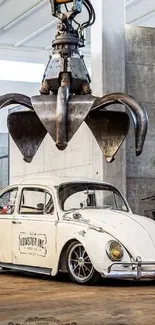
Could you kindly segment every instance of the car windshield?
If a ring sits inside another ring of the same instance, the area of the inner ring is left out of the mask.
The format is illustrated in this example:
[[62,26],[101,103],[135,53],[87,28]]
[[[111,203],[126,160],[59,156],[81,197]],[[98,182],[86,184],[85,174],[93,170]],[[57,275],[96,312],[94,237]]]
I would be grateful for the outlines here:
[[84,182],[80,183],[66,183],[59,186],[58,191],[58,195],[60,206],[63,211],[67,211],[75,209],[94,209],[92,208],[99,209],[111,209],[125,211],[129,211],[129,210],[123,198],[117,189],[112,186],[104,184],[96,183],[91,183]]

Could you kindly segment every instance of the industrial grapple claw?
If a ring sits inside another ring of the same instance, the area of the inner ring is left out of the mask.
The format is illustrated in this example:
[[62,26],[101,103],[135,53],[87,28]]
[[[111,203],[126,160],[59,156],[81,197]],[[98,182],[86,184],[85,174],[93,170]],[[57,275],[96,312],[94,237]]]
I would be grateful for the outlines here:
[[[24,111],[18,108],[8,114],[8,127],[10,134],[24,157],[25,162],[31,162],[46,134],[48,132],[56,144],[58,150],[65,150],[69,141],[71,140],[83,122],[87,124],[96,139],[107,162],[112,162],[117,152],[128,134],[130,123],[129,115],[132,118],[135,130],[135,139],[136,155],[140,155],[142,151],[147,131],[148,123],[147,114],[145,110],[133,97],[120,93],[107,94],[101,98],[94,97],[91,93],[90,84],[91,81],[83,57],[79,52],[79,47],[84,46],[84,42],[83,29],[93,24],[95,20],[95,14],[92,6],[89,0],[50,0],[53,15],[62,20],[58,25],[58,32],[52,44],[53,48],[53,53],[49,60],[44,74],[40,91],[40,95],[30,98],[24,95],[18,94],[8,94],[0,97],[0,108],[13,104],[23,105],[27,108]],[[82,6],[84,4],[89,13],[89,20],[80,25],[76,31],[73,27],[72,23],[76,15],[82,11]],[[109,110],[110,104],[123,104],[127,109],[127,111],[119,111]],[[61,12],[61,4],[65,4],[66,8],[66,13]],[[73,3],[71,10],[67,9],[67,3]]]

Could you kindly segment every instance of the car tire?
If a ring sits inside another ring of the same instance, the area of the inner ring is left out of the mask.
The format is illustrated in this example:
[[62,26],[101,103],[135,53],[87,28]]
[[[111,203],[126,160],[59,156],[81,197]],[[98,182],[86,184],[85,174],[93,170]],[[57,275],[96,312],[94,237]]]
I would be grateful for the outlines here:
[[69,276],[73,282],[74,282],[81,285],[92,284],[96,284],[100,277],[100,275],[94,268],[85,249],[81,243],[77,241],[73,241],[69,246],[66,253],[66,260],[67,268]]

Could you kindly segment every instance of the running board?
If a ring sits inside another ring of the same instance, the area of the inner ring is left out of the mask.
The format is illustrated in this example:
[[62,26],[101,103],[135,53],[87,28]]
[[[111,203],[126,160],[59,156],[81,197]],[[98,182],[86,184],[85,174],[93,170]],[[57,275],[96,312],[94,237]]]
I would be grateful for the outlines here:
[[52,271],[52,269],[39,267],[34,267],[22,265],[18,265],[9,263],[0,263],[0,267],[11,270],[21,271],[33,273],[48,275],[51,275]]

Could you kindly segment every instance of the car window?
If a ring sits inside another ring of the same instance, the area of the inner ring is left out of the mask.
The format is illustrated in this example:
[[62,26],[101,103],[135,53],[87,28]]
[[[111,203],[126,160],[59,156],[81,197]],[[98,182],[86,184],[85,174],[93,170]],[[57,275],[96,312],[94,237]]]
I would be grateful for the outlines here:
[[18,188],[14,188],[12,189],[8,191],[7,191],[0,196],[0,214],[13,214],[14,212],[16,200]]
[[77,209],[84,206],[91,207],[100,207],[106,205],[114,207],[116,207],[116,200],[114,196],[113,192],[108,191],[104,190],[104,194],[102,190],[96,190],[95,193],[95,197],[93,192],[92,195],[89,191],[89,196],[86,196],[86,194],[84,191],[75,193],[68,197],[64,203],[64,210],[68,210],[72,207]]
[[117,210],[124,211],[128,212],[129,210],[123,198],[117,189],[112,186],[107,184],[89,183],[83,183],[79,182],[79,183],[65,183],[59,186],[58,190],[58,194],[60,206],[62,210],[66,211],[74,209],[87,208],[87,209],[91,208],[100,209],[112,209]]
[[120,210],[122,209],[122,210],[126,211],[126,207],[125,204],[122,204],[122,200],[120,196],[116,193],[115,194],[115,200],[117,208]]
[[38,188],[23,188],[21,198],[19,212],[21,214],[37,214],[41,215],[46,214],[52,214],[54,211],[54,205],[52,195],[48,192],[42,189]]

